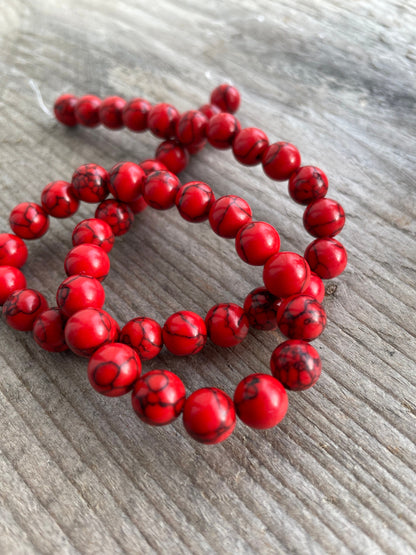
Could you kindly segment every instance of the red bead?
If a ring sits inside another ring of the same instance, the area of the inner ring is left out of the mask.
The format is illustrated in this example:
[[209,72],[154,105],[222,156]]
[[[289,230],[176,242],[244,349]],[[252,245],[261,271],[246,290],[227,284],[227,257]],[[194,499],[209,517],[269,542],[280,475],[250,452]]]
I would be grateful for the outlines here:
[[67,318],[79,310],[92,307],[101,309],[105,301],[105,292],[103,287],[99,281],[93,277],[82,275],[75,275],[67,278],[61,283],[57,291],[56,298],[57,304],[59,308]]
[[240,229],[236,237],[235,243],[237,252],[241,259],[249,264],[259,266],[264,265],[271,256],[279,251],[280,245],[280,238],[276,228],[265,222],[250,222]]
[[3,265],[12,266],[20,268],[25,264],[28,256],[28,250],[23,240],[19,237],[15,235],[7,233],[0,233],[0,266]]
[[185,220],[195,223],[204,221],[208,219],[209,214],[211,207],[215,200],[215,199],[212,189],[206,183],[198,181],[193,181],[183,185],[177,193],[175,202],[179,212]]
[[219,389],[210,387],[212,388],[203,388],[194,392],[186,399],[183,411],[183,421],[185,429],[192,438],[201,443],[208,444],[216,444],[221,442],[228,438],[235,428],[236,420],[234,405],[232,400],[226,393]]
[[341,205],[334,200],[327,198],[321,198],[310,203],[305,210],[303,217],[303,223],[305,228],[308,233],[315,237],[325,237],[337,235],[342,229],[345,223],[345,213]]
[[261,130],[257,128],[245,128],[238,133],[234,139],[232,147],[234,156],[242,165],[253,166],[261,163],[263,155],[269,145],[269,141],[267,135]]
[[151,109],[151,105],[148,101],[141,98],[135,98],[127,103],[124,108],[122,114],[122,119],[125,126],[130,130],[136,132],[140,132],[146,130],[148,126],[148,115]]
[[294,295],[286,299],[284,299],[278,309],[277,316],[280,331],[287,337],[291,339],[300,339],[306,341],[310,341],[318,337],[323,331],[326,325],[326,314],[324,308],[314,298],[304,295]]
[[272,330],[277,329],[278,325],[277,320],[277,310],[275,306],[277,298],[273,295],[264,287],[259,287],[250,292],[247,296],[244,302],[244,310],[248,318],[250,326],[256,329],[265,330]]
[[189,145],[186,148],[189,154],[194,155],[201,151],[205,147],[207,142],[206,140],[202,140],[201,142]]
[[179,113],[172,105],[165,103],[161,103],[152,107],[148,115],[148,127],[154,135],[160,138],[169,139],[175,135],[176,125],[179,118]]
[[163,163],[156,159],[149,159],[145,160],[139,164],[145,173],[146,176],[156,171],[168,171],[168,169]]
[[263,166],[263,169],[267,176],[274,180],[283,181],[287,179],[299,168],[301,161],[299,150],[293,144],[286,142],[278,142],[269,146],[264,153],[262,162]]
[[104,251],[109,252],[113,247],[115,239],[112,229],[107,222],[97,218],[90,218],[82,221],[75,227],[72,236],[72,242],[74,246],[87,243],[101,247]]
[[75,115],[78,123],[84,126],[89,127],[96,127],[99,123],[99,112],[101,104],[101,100],[99,97],[92,95],[86,95],[79,98],[75,106]]
[[221,109],[217,106],[213,104],[206,104],[197,109],[201,112],[208,118],[208,120],[212,118],[215,115],[221,113]]
[[318,275],[311,271],[310,281],[308,286],[303,290],[302,294],[310,296],[316,299],[321,304],[323,300],[325,295],[325,288],[324,284],[322,280]]
[[17,268],[13,266],[0,266],[0,305],[3,305],[11,293],[18,290],[26,288],[26,280],[24,274]]
[[223,112],[212,117],[208,122],[206,129],[206,135],[209,143],[215,148],[223,150],[227,149],[231,147],[235,138],[241,129],[240,123],[238,121],[234,116],[225,112]]
[[145,177],[145,173],[140,166],[132,162],[120,162],[112,167],[109,173],[109,189],[112,195],[119,200],[128,203],[135,201],[140,197],[142,187]]
[[184,385],[180,378],[170,371],[155,369],[145,374],[136,382],[132,396],[132,402],[133,408],[140,419],[148,424],[158,426],[170,424],[179,416],[183,408],[186,394]]
[[77,125],[77,120],[75,114],[75,107],[77,103],[77,97],[71,94],[64,94],[57,98],[54,104],[54,113],[57,120],[61,123],[67,126],[71,127]]
[[3,306],[3,315],[8,325],[13,328],[20,331],[28,331],[32,330],[35,320],[43,312],[48,309],[48,303],[42,294],[35,290],[31,289],[20,289],[10,294]]
[[30,240],[39,238],[45,234],[49,227],[49,218],[47,214],[41,206],[35,203],[27,202],[23,202],[16,206],[11,212],[9,220],[10,227],[15,234],[21,238]]
[[276,378],[289,390],[301,391],[312,387],[319,379],[321,372],[321,361],[318,353],[314,347],[308,343],[304,341],[294,339],[283,342],[274,350],[271,357],[270,366],[272,374]]
[[288,397],[284,386],[275,378],[267,374],[254,373],[244,378],[238,385],[234,394],[234,402],[237,415],[246,425],[256,429],[268,429],[275,426],[280,423],[287,413],[288,405]]
[[70,250],[65,259],[64,265],[66,274],[69,276],[81,274],[93,277],[102,282],[108,274],[110,269],[110,262],[107,253],[101,247],[91,244],[82,244],[76,246]]
[[311,268],[317,275],[323,279],[330,279],[335,277],[343,272],[347,264],[347,253],[344,246],[338,241],[332,238],[319,238],[309,244],[305,251],[305,257]]
[[213,343],[222,347],[232,347],[238,344],[247,336],[249,329],[249,320],[243,308],[233,303],[221,303],[213,306],[207,313],[205,320],[208,335]]
[[140,195],[135,201],[128,203],[128,205],[134,214],[137,214],[145,210],[148,206],[148,205],[143,196],[144,195]]
[[65,340],[69,348],[77,355],[88,358],[99,348],[108,343],[112,343],[118,340],[119,332],[119,327],[117,323],[108,313],[101,309],[92,308],[88,308],[79,311],[72,315],[67,322],[65,329]]
[[172,173],[168,171],[157,171],[148,175],[143,186],[143,196],[146,202],[152,207],[159,210],[165,210],[174,206],[177,193],[181,185],[179,179]]
[[177,123],[176,130],[176,138],[184,145],[200,144],[205,138],[205,133],[208,121],[208,118],[203,113],[198,110],[189,110],[181,115]]
[[113,96],[107,98],[103,100],[99,109],[99,119],[101,124],[110,129],[119,129],[123,127],[123,117],[122,119],[123,110],[127,103],[123,98],[117,96]]
[[95,212],[95,217],[104,221],[110,226],[115,236],[121,236],[127,233],[133,224],[134,218],[134,213],[128,204],[114,199],[107,199],[99,204]]
[[263,278],[266,288],[274,295],[278,297],[287,297],[302,292],[309,285],[310,277],[310,269],[308,264],[303,257],[295,253],[282,251],[274,255],[266,262],[263,272]]
[[222,237],[229,238],[234,238],[242,227],[251,221],[252,212],[250,207],[244,199],[234,195],[227,195],[216,200],[212,206],[209,215],[209,221],[212,228],[215,233]]
[[212,91],[210,99],[211,103],[217,106],[224,112],[235,113],[238,109],[240,102],[240,95],[238,90],[234,87],[230,85],[226,84],[221,84]]
[[158,355],[163,347],[162,332],[161,326],[154,319],[143,317],[138,317],[127,322],[120,332],[120,342],[127,344],[134,349],[142,360],[148,360],[152,359]]
[[79,201],[73,193],[72,184],[64,181],[55,181],[48,184],[42,191],[41,200],[42,206],[46,213],[56,218],[66,218],[72,216],[78,209],[79,205]]
[[184,356],[198,353],[205,345],[207,337],[207,332],[204,320],[196,313],[189,311],[180,311],[171,315],[166,321],[163,327],[162,333],[163,341],[167,349],[176,356]]
[[80,166],[74,173],[72,177],[72,186],[74,194],[78,199],[88,203],[95,203],[103,201],[109,195],[109,176],[107,171],[101,166],[92,163],[88,163]]
[[66,345],[64,332],[66,321],[66,319],[58,308],[53,308],[44,311],[35,321],[33,328],[33,335],[36,342],[42,349],[51,352],[62,352],[68,350],[68,346]]
[[324,172],[319,168],[312,166],[304,166],[298,168],[291,176],[289,180],[289,193],[293,200],[299,204],[306,205],[315,200],[326,196],[328,188],[328,179]]
[[168,140],[161,143],[158,147],[155,154],[157,159],[165,165],[170,172],[177,174],[185,169],[189,161],[189,155],[186,149],[179,143],[175,140]]

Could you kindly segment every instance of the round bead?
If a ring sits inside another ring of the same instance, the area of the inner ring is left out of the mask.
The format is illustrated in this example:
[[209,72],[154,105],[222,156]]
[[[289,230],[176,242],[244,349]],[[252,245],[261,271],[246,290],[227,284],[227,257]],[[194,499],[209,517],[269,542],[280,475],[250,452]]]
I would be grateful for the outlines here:
[[49,227],[49,218],[47,214],[41,206],[35,203],[28,202],[24,202],[17,205],[11,212],[9,220],[10,227],[15,234],[21,238],[31,240],[39,238],[45,234]]
[[92,308],[88,308],[79,311],[72,315],[67,322],[65,329],[65,340],[69,348],[77,355],[88,358],[99,348],[108,343],[112,343],[118,340],[119,332],[119,327],[117,323],[108,313],[101,309]]
[[205,134],[208,118],[203,113],[198,110],[189,110],[181,115],[177,123],[176,130],[176,138],[184,145],[200,144],[205,138]]
[[207,330],[204,320],[196,313],[189,311],[180,311],[171,315],[166,321],[163,327],[162,333],[163,341],[167,349],[175,355],[180,356],[195,354],[202,350],[206,342],[207,336]]
[[145,173],[140,166],[132,162],[120,162],[112,167],[109,173],[109,189],[112,195],[119,200],[128,203],[135,201],[140,197],[142,187],[145,177]]
[[168,171],[168,168],[160,161],[156,159],[148,159],[146,160],[145,160],[139,164],[140,166],[143,170],[146,176],[156,171]]
[[212,118],[215,115],[220,113],[221,109],[217,106],[213,104],[205,104],[199,108],[198,111],[202,112],[207,118],[208,120]]
[[74,173],[72,177],[72,186],[74,195],[80,200],[89,203],[95,203],[103,201],[109,195],[109,176],[107,170],[96,164],[88,163],[80,166]]
[[221,303],[213,306],[207,313],[205,320],[208,335],[213,343],[222,347],[232,347],[238,344],[247,336],[249,329],[249,320],[243,308],[233,303]]
[[3,305],[11,293],[21,289],[26,289],[26,280],[24,274],[17,268],[13,266],[0,266],[0,305]]
[[194,155],[201,151],[205,147],[207,142],[206,140],[202,140],[201,142],[192,144],[187,146],[186,149],[189,153],[189,154]]
[[273,352],[271,357],[270,366],[273,376],[279,380],[287,389],[298,391],[305,390],[313,386],[319,379],[321,372],[321,360],[318,353],[314,347],[308,343],[304,341],[293,339],[281,343]]
[[242,165],[253,166],[261,163],[263,155],[269,145],[269,141],[267,135],[261,130],[257,128],[245,128],[238,133],[234,139],[232,147],[234,156]]
[[113,96],[107,98],[103,100],[99,109],[99,119],[101,124],[110,129],[119,129],[123,127],[123,117],[122,119],[123,110],[127,103],[123,98],[117,96]]
[[172,105],[165,103],[160,103],[151,108],[148,115],[148,127],[155,136],[160,138],[169,139],[175,135],[176,125],[179,118],[179,113]]
[[161,326],[154,319],[143,317],[138,317],[127,322],[120,332],[120,341],[128,345],[134,349],[142,360],[148,360],[152,359],[158,355],[163,347],[162,332]]
[[214,194],[211,188],[206,183],[198,181],[193,181],[183,185],[177,193],[175,202],[179,212],[185,220],[195,223],[207,220],[209,215],[210,210],[215,200]]
[[268,429],[279,424],[286,414],[288,407],[288,397],[284,386],[275,378],[267,374],[255,373],[244,378],[238,385],[234,394],[234,399],[235,409],[238,416],[246,425],[256,429]]
[[282,251],[269,258],[264,267],[263,274],[264,283],[267,289],[274,295],[278,297],[287,297],[302,292],[308,286],[310,279],[310,269],[308,264],[303,257],[295,253]]
[[288,188],[291,198],[299,204],[306,205],[315,200],[326,196],[328,188],[328,179],[324,172],[319,168],[312,166],[304,166],[299,168],[290,176]]
[[19,237],[15,235],[7,233],[0,233],[0,266],[2,265],[13,266],[19,268],[25,264],[28,256],[28,250],[23,240]]
[[327,198],[321,198],[310,203],[305,210],[303,217],[303,223],[305,228],[308,233],[315,237],[331,237],[336,235],[343,229],[345,222],[345,213],[341,205],[334,200]]
[[264,265],[271,256],[279,251],[280,245],[280,238],[276,229],[268,223],[256,221],[247,224],[241,228],[236,237],[235,246],[238,254],[242,260],[251,265],[259,266]]
[[87,243],[101,247],[104,251],[109,252],[113,247],[115,239],[112,229],[107,222],[97,218],[90,218],[82,221],[75,227],[72,236],[72,242],[74,246]]
[[305,251],[305,257],[311,268],[317,275],[323,279],[331,279],[341,274],[344,270],[347,264],[347,253],[344,246],[338,241],[332,238],[319,238],[309,244]]
[[28,331],[32,330],[35,321],[44,311],[48,309],[48,303],[42,294],[35,290],[31,289],[20,289],[10,294],[3,306],[3,315],[8,325],[13,328],[20,331]]
[[313,272],[311,272],[310,280],[309,284],[302,293],[306,295],[310,296],[317,300],[321,304],[323,300],[325,295],[325,288],[324,284],[322,280],[318,275]]
[[134,214],[137,214],[145,210],[148,206],[148,205],[143,196],[144,195],[140,195],[135,201],[128,203],[128,205]]
[[80,310],[91,307],[100,309],[104,305],[105,299],[105,292],[103,287],[99,281],[93,277],[82,275],[75,275],[69,277],[62,282],[57,290],[56,299],[58,307],[67,318]]
[[151,109],[151,105],[148,101],[141,98],[135,98],[127,103],[123,108],[122,117],[123,122],[126,127],[130,130],[136,132],[140,132],[146,130],[148,125],[147,126],[148,115]]
[[314,298],[304,295],[293,295],[293,296],[283,300],[277,312],[277,318],[280,331],[287,337],[291,339],[300,339],[306,341],[310,341],[318,337],[323,331],[326,325],[326,314],[324,308]]
[[159,210],[165,210],[171,208],[175,203],[176,196],[181,185],[179,179],[172,173],[168,171],[157,171],[148,175],[143,184],[143,196],[146,202],[152,207]]
[[177,174],[184,170],[188,164],[189,160],[189,155],[187,151],[180,143],[175,140],[168,140],[161,143],[158,147],[155,154],[156,158],[172,173]]
[[75,106],[74,112],[78,123],[84,126],[89,127],[96,127],[99,123],[99,112],[101,104],[101,99],[94,95],[85,95],[78,99]]
[[263,169],[267,176],[274,180],[283,181],[287,179],[299,168],[301,161],[299,150],[293,144],[286,142],[278,142],[269,146],[264,153],[262,162],[263,166]]
[[66,218],[72,216],[78,209],[79,205],[79,201],[73,193],[72,184],[64,181],[55,181],[48,184],[42,191],[41,200],[42,206],[46,213],[56,218]]
[[175,420],[181,413],[184,405],[186,393],[184,384],[180,378],[173,373],[167,370],[154,369],[144,374],[136,383],[132,395],[132,406],[139,418],[147,424],[159,426],[169,424]]
[[185,429],[192,438],[201,443],[208,444],[216,444],[221,442],[228,438],[235,428],[236,420],[234,405],[232,400],[226,393],[219,389],[210,387],[212,388],[203,388],[195,391],[186,399],[183,411],[183,421]]
[[58,308],[53,308],[46,310],[35,320],[33,328],[33,335],[36,342],[42,349],[51,352],[62,352],[68,350],[68,346],[66,345],[64,332],[66,321],[66,319]]
[[92,244],[81,244],[71,249],[67,255],[64,263],[65,271],[68,276],[83,274],[93,277],[102,282],[108,274],[110,269],[110,262],[107,254],[104,249]]
[[209,215],[209,222],[214,232],[218,235],[225,238],[234,238],[242,227],[251,221],[252,212],[250,207],[244,199],[234,195],[227,195],[216,200],[212,206]]
[[133,224],[134,218],[134,214],[129,205],[121,201],[111,199],[107,199],[99,204],[95,212],[95,217],[104,221],[110,226],[115,236],[121,236],[127,233]]
[[224,112],[234,113],[238,110],[240,102],[240,95],[238,90],[234,87],[228,84],[221,84],[212,91],[210,99],[211,103],[219,107]]
[[67,126],[71,127],[77,125],[77,120],[75,114],[75,107],[77,103],[77,97],[71,94],[64,94],[57,98],[54,104],[54,113],[57,120],[61,123]]
[[231,147],[235,138],[241,129],[240,123],[238,121],[234,116],[225,112],[223,112],[212,117],[208,122],[206,129],[206,134],[208,142],[214,147],[221,150],[227,149]]
[[263,330],[272,330],[277,329],[278,325],[277,320],[277,310],[275,306],[277,298],[273,295],[264,287],[260,287],[251,291],[247,296],[244,302],[244,310],[248,318],[250,326],[256,329]]

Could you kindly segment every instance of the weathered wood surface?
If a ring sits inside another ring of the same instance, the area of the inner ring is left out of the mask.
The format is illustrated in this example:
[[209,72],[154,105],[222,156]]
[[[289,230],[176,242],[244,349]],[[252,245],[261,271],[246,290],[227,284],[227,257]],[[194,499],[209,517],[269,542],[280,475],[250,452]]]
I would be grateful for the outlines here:
[[[243,126],[261,126],[272,140],[287,139],[299,146],[304,162],[321,166],[330,178],[330,196],[344,204],[349,220],[340,237],[350,253],[346,274],[327,284],[328,329],[316,344],[325,363],[322,379],[312,391],[291,395],[288,416],[279,428],[259,434],[239,424],[233,437],[219,447],[204,447],[187,438],[180,421],[164,430],[142,426],[130,408],[129,399],[113,400],[101,397],[87,383],[84,361],[70,355],[52,355],[39,350],[29,335],[15,332],[0,322],[0,484],[0,553],[317,553],[408,554],[416,551],[415,512],[415,290],[415,7],[411,1],[283,0],[198,1],[4,0],[1,4],[0,229],[6,230],[9,210],[20,201],[38,199],[42,187],[53,179],[68,179],[79,163],[93,160],[107,167],[122,159],[138,160],[151,156],[157,143],[153,136],[103,130],[63,129],[49,114],[55,97],[63,91],[131,97],[141,95],[153,102],[169,101],[182,110],[203,104],[214,85],[229,79],[240,88],[243,100],[239,116]],[[211,234],[207,225],[193,226],[181,220],[176,212],[159,213],[149,210],[136,219],[132,233],[119,241],[111,256],[112,272],[106,283],[108,310],[122,322],[140,313],[162,321],[173,311],[185,308],[203,313],[216,301],[242,302],[246,293],[260,283],[260,270],[244,266],[233,253],[233,244]],[[190,163],[183,180],[200,179],[212,184],[217,194],[239,193],[251,203],[256,217],[277,225],[284,248],[302,252],[309,240],[301,225],[302,208],[289,200],[285,184],[271,183],[258,168],[243,169],[227,154],[208,148]],[[189,391],[204,385],[220,386],[230,393],[241,378],[253,371],[267,371],[272,348],[283,339],[278,333],[255,333],[239,347],[225,351],[211,346],[190,361],[163,355],[149,367],[168,366],[183,378]],[[92,207],[84,207],[72,221],[53,221],[49,235],[31,245],[27,274],[29,284],[45,293],[51,302],[63,276],[62,255],[70,246],[70,232],[75,222],[92,213]]]

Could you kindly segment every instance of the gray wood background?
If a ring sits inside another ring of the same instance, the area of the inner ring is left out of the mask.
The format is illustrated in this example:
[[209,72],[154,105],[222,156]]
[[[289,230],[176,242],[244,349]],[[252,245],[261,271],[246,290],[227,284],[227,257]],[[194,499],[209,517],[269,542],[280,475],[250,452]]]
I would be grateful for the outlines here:
[[[180,421],[162,430],[143,426],[131,410],[129,397],[113,400],[97,395],[87,383],[85,361],[69,354],[51,355],[38,349],[29,334],[15,332],[0,321],[0,550],[1,554],[50,553],[56,554],[179,553],[411,554],[416,552],[415,497],[415,328],[415,122],[416,11],[412,0],[280,0],[185,1],[161,0],[1,0],[0,5],[1,63],[0,128],[0,229],[6,232],[8,213],[19,201],[39,199],[40,191],[51,180],[68,179],[79,164],[94,161],[108,168],[121,159],[138,161],[151,156],[158,142],[154,137],[106,130],[66,129],[55,122],[50,112],[54,99],[63,92],[145,97],[154,103],[167,100],[183,111],[207,102],[208,91],[226,79],[239,87],[243,98],[239,116],[242,126],[260,126],[272,140],[286,139],[298,145],[305,163],[321,166],[330,178],[330,195],[344,205],[349,220],[340,237],[349,250],[349,266],[342,276],[327,283],[328,328],[317,343],[325,370],[315,389],[290,396],[289,414],[280,427],[259,434],[239,423],[234,436],[218,447],[204,447],[187,438]],[[260,283],[260,270],[245,266],[233,252],[233,244],[214,236],[207,225],[189,225],[173,210],[163,214],[148,210],[136,219],[132,233],[120,240],[111,255],[112,271],[106,283],[108,310],[122,322],[142,313],[162,321],[172,312],[184,308],[203,313],[217,301],[243,302],[246,293]],[[240,194],[252,205],[255,216],[278,226],[284,248],[302,252],[310,239],[301,226],[302,207],[289,200],[285,183],[273,183],[257,168],[244,170],[230,155],[208,148],[192,161],[182,180],[203,179],[219,194]],[[188,391],[207,384],[222,387],[231,395],[240,378],[254,371],[267,371],[271,351],[282,339],[279,333],[256,332],[237,348],[224,351],[211,345],[194,359],[176,359],[165,354],[147,367],[169,367],[185,380]],[[45,239],[32,243],[26,272],[30,286],[40,289],[53,303],[54,291],[64,276],[62,261],[74,224],[94,211],[86,205],[72,220],[53,223]]]

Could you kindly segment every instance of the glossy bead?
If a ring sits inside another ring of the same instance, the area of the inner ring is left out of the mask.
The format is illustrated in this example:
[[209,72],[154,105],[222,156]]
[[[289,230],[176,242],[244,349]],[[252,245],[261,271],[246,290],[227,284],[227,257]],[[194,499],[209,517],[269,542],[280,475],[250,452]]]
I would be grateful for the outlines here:
[[250,207],[244,199],[234,195],[227,195],[216,200],[212,206],[209,215],[209,220],[211,227],[216,234],[225,238],[234,238],[242,227],[251,221],[252,212]]
[[72,186],[74,195],[80,200],[89,203],[95,203],[103,201],[109,195],[109,176],[107,170],[96,164],[88,163],[80,166],[74,173],[72,177]]
[[181,115],[177,123],[176,130],[176,138],[184,145],[200,144],[204,140],[208,119],[203,113],[198,110],[189,110]]
[[151,104],[147,100],[140,98],[135,98],[127,103],[123,108],[122,117],[123,122],[126,127],[130,130],[136,132],[140,132],[146,130],[148,125],[147,122],[149,113],[151,108]]
[[127,344],[137,352],[141,360],[148,360],[152,359],[158,355],[163,347],[162,332],[161,326],[153,319],[145,317],[136,317],[125,324],[120,333],[120,342]]
[[184,356],[198,353],[205,345],[207,337],[207,330],[204,320],[196,313],[189,311],[180,311],[171,315],[166,321],[163,327],[162,333],[163,341],[167,349],[176,356]]
[[30,240],[37,239],[44,235],[47,231],[49,227],[49,218],[47,214],[41,206],[35,203],[29,202],[24,202],[17,205],[11,212],[9,219],[9,223],[12,230],[15,234],[21,238]]
[[282,251],[269,258],[264,267],[263,274],[264,283],[267,289],[274,295],[278,297],[287,297],[302,292],[308,286],[310,279],[310,267],[304,258],[296,253]]
[[179,212],[185,220],[195,223],[207,220],[209,215],[210,210],[215,200],[214,194],[211,188],[206,183],[198,181],[193,181],[183,185],[177,193],[175,202]]
[[325,286],[322,280],[318,275],[311,271],[310,281],[308,286],[303,290],[302,294],[310,296],[317,300],[321,304],[323,300],[325,295]]
[[235,428],[236,420],[234,405],[232,400],[226,393],[219,389],[211,387],[199,389],[194,392],[186,399],[183,411],[183,423],[186,430],[193,439],[201,443],[208,444],[216,444],[221,442],[228,438]]
[[205,139],[201,141],[202,142],[191,144],[186,146],[186,150],[187,150],[189,154],[194,155],[201,151],[206,145],[207,141]]
[[168,171],[168,168],[160,161],[156,159],[148,159],[146,160],[145,160],[139,164],[140,166],[143,170],[146,176],[156,171]]
[[207,313],[205,320],[208,335],[213,343],[222,347],[232,347],[240,343],[247,336],[249,329],[249,320],[243,308],[233,303],[221,303],[213,306]]
[[97,218],[90,218],[82,221],[75,226],[72,236],[72,240],[73,246],[75,246],[86,243],[93,244],[102,248],[105,252],[109,252],[113,248],[115,239],[112,229],[107,222]]
[[341,205],[334,200],[327,198],[321,198],[310,203],[305,210],[303,217],[303,223],[305,228],[308,233],[315,237],[332,237],[338,234],[344,226],[345,222],[345,213]]
[[133,224],[134,218],[134,213],[128,204],[114,199],[107,199],[99,204],[95,212],[95,217],[105,221],[111,228],[115,236],[121,236],[127,233]]
[[66,345],[64,332],[66,321],[66,319],[58,308],[51,308],[41,313],[39,317],[35,320],[33,328],[33,336],[37,344],[43,349],[50,352],[62,352],[68,350],[68,346]]
[[79,205],[79,201],[73,193],[72,184],[64,181],[55,181],[48,184],[42,191],[41,199],[42,207],[47,214],[56,218],[66,218],[72,216],[78,209]]
[[277,300],[277,298],[273,295],[264,287],[260,287],[251,291],[247,296],[244,302],[244,310],[248,318],[250,326],[256,329],[263,330],[272,330],[277,329],[278,325],[277,320],[277,309],[275,305]]
[[159,426],[169,424],[175,420],[181,413],[184,405],[186,393],[184,384],[178,376],[167,370],[163,370],[155,369],[148,372],[140,377],[136,383],[132,395],[132,406],[139,418],[147,424]]
[[135,201],[127,203],[134,215],[140,213],[145,210],[148,206],[148,205],[143,196],[144,195],[140,195]]
[[109,189],[112,195],[119,200],[128,203],[135,201],[140,197],[142,187],[145,177],[145,173],[140,166],[132,162],[120,162],[112,167],[109,173]]
[[314,298],[304,295],[294,295],[286,299],[284,299],[279,307],[277,314],[277,318],[280,331],[287,337],[291,339],[300,339],[306,341],[310,341],[316,338],[323,332],[326,325],[326,314],[324,308]]
[[243,261],[251,265],[261,266],[265,264],[268,259],[274,254],[278,252],[280,247],[280,237],[276,229],[266,222],[252,221],[241,228],[236,237],[235,244],[237,253]]
[[61,123],[69,127],[77,125],[77,120],[75,114],[75,107],[77,103],[77,97],[71,94],[64,94],[57,98],[54,104],[54,113],[57,120]]
[[80,124],[87,127],[96,127],[99,123],[99,112],[101,104],[101,99],[94,95],[85,95],[78,99],[74,110],[77,121]]
[[160,103],[151,108],[148,115],[148,127],[155,136],[160,138],[169,139],[175,135],[176,125],[179,118],[179,113],[172,105],[165,103]]
[[103,287],[99,281],[92,277],[84,275],[75,275],[67,278],[61,283],[57,291],[56,298],[57,304],[59,308],[67,318],[79,310],[91,307],[100,309],[104,305],[105,299],[105,292]]
[[0,266],[2,265],[13,266],[19,268],[25,264],[28,256],[28,250],[23,240],[18,236],[8,233],[0,233]]
[[208,142],[214,147],[221,150],[227,149],[231,147],[235,138],[241,129],[240,123],[238,121],[234,116],[225,112],[223,112],[212,117],[208,122],[206,129],[206,134]]
[[165,210],[171,208],[175,203],[176,196],[181,185],[179,179],[172,173],[168,171],[157,171],[148,175],[143,184],[143,196],[146,202],[152,207],[159,210]]
[[261,130],[257,128],[245,128],[238,133],[234,139],[232,147],[234,156],[242,165],[253,166],[261,163],[263,155],[269,144],[267,135]]
[[101,247],[91,244],[81,244],[71,249],[67,255],[64,263],[65,271],[68,276],[83,274],[93,277],[102,282],[108,274],[110,269],[110,262],[107,253]]
[[238,416],[247,426],[256,429],[268,429],[275,426],[280,423],[287,413],[288,405],[288,397],[285,389],[281,382],[267,374],[255,373],[244,378],[238,385],[234,394],[234,399],[235,409]]
[[99,119],[101,124],[110,129],[119,129],[123,127],[123,117],[122,119],[123,110],[127,103],[123,98],[117,96],[113,96],[107,98],[102,101],[99,110]]
[[199,108],[198,111],[202,112],[207,118],[208,120],[212,118],[215,115],[221,113],[221,109],[217,106],[213,104],[205,104]]
[[186,149],[176,140],[166,140],[159,145],[155,154],[156,158],[165,165],[170,172],[177,174],[184,170],[188,164],[189,160],[189,155]]
[[41,313],[48,309],[48,303],[42,294],[35,290],[31,289],[20,289],[10,294],[3,306],[3,316],[10,327],[20,331],[28,331],[32,330],[35,321]]
[[101,309],[91,308],[87,308],[77,312],[68,319],[65,329],[65,340],[69,348],[77,355],[88,358],[99,348],[108,343],[112,343],[118,341],[119,331],[119,327],[117,323],[108,313]]
[[319,354],[313,346],[304,341],[293,339],[281,343],[273,352],[271,357],[270,366],[272,374],[276,378],[289,390],[301,391],[312,387],[319,379],[321,372],[321,360]]
[[264,153],[262,162],[263,166],[263,169],[267,176],[274,180],[281,181],[287,180],[299,167],[301,162],[300,154],[297,148],[289,142],[277,142],[270,145]]
[[227,84],[221,84],[212,91],[210,98],[210,102],[220,108],[224,112],[234,113],[238,110],[240,102],[240,95],[238,90],[234,86]]
[[319,238],[309,244],[305,251],[305,257],[311,268],[317,275],[323,279],[331,279],[341,274],[344,270],[347,264],[347,252],[344,246],[338,241],[332,238]]
[[312,166],[299,167],[290,177],[288,187],[289,193],[292,199],[299,204],[306,205],[315,200],[326,196],[328,188],[328,179],[324,172],[319,168]]
[[24,274],[17,268],[13,266],[7,266],[3,265],[5,266],[0,266],[0,305],[3,305],[11,293],[18,290],[26,288],[26,280]]

